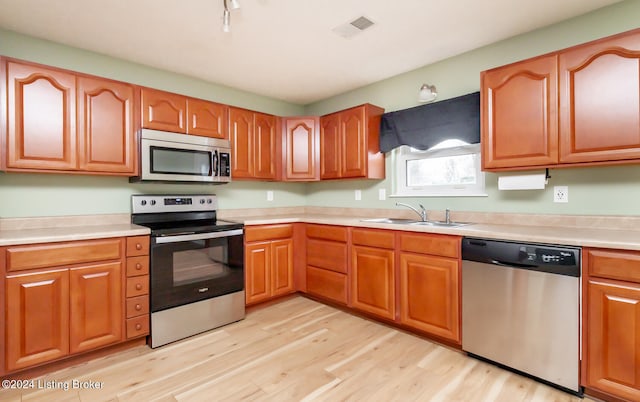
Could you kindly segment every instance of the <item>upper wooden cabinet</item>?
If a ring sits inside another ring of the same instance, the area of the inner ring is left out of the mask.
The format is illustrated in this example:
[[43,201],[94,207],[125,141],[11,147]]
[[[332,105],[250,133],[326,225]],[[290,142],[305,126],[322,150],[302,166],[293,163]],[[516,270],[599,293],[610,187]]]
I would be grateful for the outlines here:
[[134,175],[137,170],[137,152],[134,117],[135,103],[135,92],[131,85],[110,80],[74,74],[70,72],[11,60],[6,62],[7,86],[7,111],[6,168],[10,171],[23,171],[28,170],[102,173],[117,175]]
[[167,92],[142,87],[141,91],[142,113],[142,127],[145,128],[217,138],[228,139],[227,122],[228,106],[216,103]]
[[73,170],[77,168],[76,113],[76,77],[70,73],[28,64],[23,64],[10,61],[6,65],[7,75],[7,120],[8,124],[7,139],[7,169],[13,169]]
[[558,158],[557,97],[557,56],[554,55],[521,62],[493,70],[482,72],[481,76],[482,94],[482,155],[484,168],[497,168],[517,166],[533,166],[555,164]]
[[137,163],[136,130],[134,119],[135,90],[131,85],[96,78],[78,77],[78,97],[77,101],[78,113],[78,143],[79,169],[86,171],[125,173],[131,173],[135,171]]
[[279,152],[277,130],[277,120],[275,116],[254,112],[248,110],[229,107],[229,129],[232,151],[232,178],[237,179],[254,178],[259,179],[274,180],[278,178],[277,171],[277,163]]
[[320,179],[347,178],[360,178],[383,179],[385,175],[384,154],[379,151],[379,129],[381,116],[385,109],[369,104],[363,105],[321,117],[320,122]]
[[560,163],[566,163],[640,159],[640,30],[574,48],[561,53],[559,57],[560,101]]
[[482,72],[481,81],[483,170],[520,170],[533,168],[593,164],[637,163],[640,158],[640,30],[634,30],[536,58]]
[[284,173],[283,179],[289,181],[306,181],[319,180],[319,117],[289,117],[283,119],[282,123],[283,131],[283,141],[282,139]]

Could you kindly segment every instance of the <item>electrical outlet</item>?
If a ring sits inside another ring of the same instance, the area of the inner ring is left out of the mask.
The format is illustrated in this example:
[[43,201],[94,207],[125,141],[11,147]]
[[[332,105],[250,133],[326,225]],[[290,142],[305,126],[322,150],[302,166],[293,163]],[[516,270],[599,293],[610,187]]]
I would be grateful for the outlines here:
[[568,203],[568,186],[554,186],[554,202],[557,203]]
[[382,188],[380,189],[379,190],[379,200],[386,200],[386,189]]
[[360,201],[362,198],[362,194],[361,190],[355,190],[355,199],[356,201]]
[[268,190],[266,195],[267,201],[273,201],[274,199],[274,191]]

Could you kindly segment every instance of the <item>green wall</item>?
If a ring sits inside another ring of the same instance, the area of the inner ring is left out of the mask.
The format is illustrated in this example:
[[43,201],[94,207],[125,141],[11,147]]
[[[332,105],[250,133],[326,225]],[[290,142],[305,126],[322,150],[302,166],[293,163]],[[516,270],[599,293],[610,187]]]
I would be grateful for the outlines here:
[[[429,209],[536,213],[601,214],[639,215],[640,207],[640,166],[618,167],[556,169],[551,171],[550,187],[543,191],[497,191],[497,174],[487,174],[487,197],[461,198],[448,197],[419,199],[411,198],[378,200],[378,189],[383,188],[391,195],[392,189],[390,158],[387,162],[387,179],[382,181],[333,181],[307,184],[291,183],[235,182],[222,186],[197,185],[132,184],[125,178],[47,174],[0,173],[0,217],[47,216],[130,212],[130,194],[141,193],[214,193],[218,195],[221,209],[309,205],[317,206],[394,208],[395,201],[425,204]],[[383,106],[388,111],[416,106],[417,91],[422,83],[436,84],[441,100],[479,90],[479,72],[483,70],[640,26],[640,1],[628,0],[568,21],[503,41],[307,106],[295,105],[145,66],[7,31],[0,30],[0,54],[83,72],[279,115],[323,114],[367,102]],[[553,204],[552,199],[552,185],[569,185],[569,204]],[[362,201],[354,201],[355,189],[362,189]],[[266,190],[274,190],[274,201],[266,201]]]
[[[640,215],[640,166],[618,167],[551,169],[551,178],[546,190],[515,191],[498,191],[497,186],[498,174],[486,173],[486,197],[388,198],[384,201],[378,201],[378,189],[385,188],[388,195],[392,193],[391,157],[387,154],[387,179],[382,181],[353,181],[313,183],[308,186],[306,205],[379,208],[395,208],[395,202],[422,203],[429,209],[441,210],[448,208],[454,210],[565,214]],[[368,102],[384,107],[388,111],[403,109],[419,105],[417,98],[418,89],[423,83],[434,84],[438,90],[438,99],[442,100],[480,90],[479,73],[484,70],[571,46],[609,35],[640,27],[640,1],[625,1],[570,20],[477,49],[341,95],[308,105],[305,112],[309,114],[323,114]],[[569,204],[553,203],[553,185],[569,185]],[[362,190],[362,201],[355,201],[354,192],[357,188]]]

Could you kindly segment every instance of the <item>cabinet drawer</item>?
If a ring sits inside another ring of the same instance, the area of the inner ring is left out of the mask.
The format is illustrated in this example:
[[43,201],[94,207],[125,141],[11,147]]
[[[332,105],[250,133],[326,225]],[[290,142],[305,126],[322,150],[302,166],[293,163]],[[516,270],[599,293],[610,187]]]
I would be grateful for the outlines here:
[[126,319],[126,334],[128,339],[137,337],[149,334],[149,315],[142,315],[142,316]]
[[48,267],[52,267],[75,264],[108,260],[121,259],[121,238],[106,239],[60,243],[55,243],[6,247],[6,267],[7,271],[14,271]]
[[145,295],[149,293],[149,278],[148,274],[143,276],[139,276],[127,278],[126,283],[126,297],[132,297],[136,296]]
[[344,243],[340,243],[331,241],[312,239],[307,239],[307,264],[317,267],[331,270],[336,272],[347,273],[347,245]]
[[142,315],[149,314],[149,295],[143,295],[141,296],[134,297],[126,299],[126,318],[130,318]]
[[640,282],[640,253],[632,251],[591,249],[586,249],[589,274],[592,276],[598,276],[613,279],[623,280],[627,281]]
[[126,248],[126,256],[134,256],[149,255],[149,236],[133,236],[131,237],[127,237],[126,240],[127,245]]
[[432,234],[406,234],[404,233],[400,235],[400,248],[402,251],[406,251],[423,254],[428,254],[447,257],[456,258],[460,257],[461,243],[461,239],[459,236],[455,236]]
[[347,243],[347,228],[345,227],[325,225],[307,224],[306,227],[306,234],[308,238],[312,238],[328,240]]
[[140,256],[136,257],[130,257],[126,259],[126,273],[127,277],[130,277],[142,275],[147,275],[149,272],[149,256]]
[[364,229],[358,229],[354,228],[352,231],[352,244],[359,245],[382,248],[393,249],[395,245],[395,235],[393,231]]
[[307,292],[310,294],[319,296],[343,304],[347,305],[347,292],[348,286],[347,279],[347,275],[327,270],[311,267],[307,267]]
[[277,224],[279,225],[257,226],[253,226],[245,227],[245,242],[268,240],[284,238],[289,238],[293,236],[293,224]]

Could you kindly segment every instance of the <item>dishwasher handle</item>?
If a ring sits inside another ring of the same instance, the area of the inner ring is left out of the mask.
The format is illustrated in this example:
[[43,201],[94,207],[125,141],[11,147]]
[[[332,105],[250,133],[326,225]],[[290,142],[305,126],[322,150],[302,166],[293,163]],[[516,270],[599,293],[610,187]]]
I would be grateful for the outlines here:
[[526,264],[516,263],[512,262],[508,263],[493,259],[491,261],[490,259],[490,264],[495,265],[506,267],[515,268],[525,268],[523,269],[531,268],[535,268],[538,266],[536,265]]

